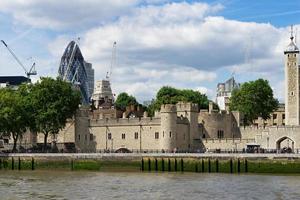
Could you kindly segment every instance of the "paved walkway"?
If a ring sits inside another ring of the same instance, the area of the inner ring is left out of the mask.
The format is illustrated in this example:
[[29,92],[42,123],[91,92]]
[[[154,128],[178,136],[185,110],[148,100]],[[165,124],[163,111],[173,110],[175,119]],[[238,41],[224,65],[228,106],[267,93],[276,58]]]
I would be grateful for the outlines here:
[[300,159],[300,154],[274,154],[270,153],[270,154],[247,153],[239,154],[241,153],[234,154],[236,153],[12,153],[8,154],[0,154],[0,157],[29,157],[52,158],[66,158],[89,159],[107,159],[112,158],[119,159],[117,158],[124,159],[140,159],[143,157],[154,157],[159,158],[163,157],[186,158],[246,158],[253,159],[257,158],[264,159]]

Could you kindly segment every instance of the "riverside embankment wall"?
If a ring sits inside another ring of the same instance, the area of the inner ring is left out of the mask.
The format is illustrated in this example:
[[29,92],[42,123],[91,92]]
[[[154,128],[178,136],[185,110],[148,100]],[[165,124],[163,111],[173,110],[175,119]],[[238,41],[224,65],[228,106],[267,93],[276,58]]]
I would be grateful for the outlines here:
[[300,174],[300,154],[179,154],[133,154],[83,154],[0,154],[0,170],[81,170],[104,171],[111,171],[115,172],[122,171],[133,171],[137,172],[141,171],[182,172],[235,173],[293,173]]
[[98,160],[104,159],[106,160],[113,159],[127,160],[134,159],[132,160],[141,159],[145,157],[162,158],[194,158],[196,159],[209,158],[216,159],[214,158],[234,159],[241,158],[241,159],[245,158],[250,159],[300,159],[300,154],[280,154],[272,153],[268,154],[248,153],[31,153],[25,153],[27,154],[19,153],[10,153],[8,154],[0,154],[0,158],[12,158],[10,157],[18,158],[18,157],[42,159],[100,159]]

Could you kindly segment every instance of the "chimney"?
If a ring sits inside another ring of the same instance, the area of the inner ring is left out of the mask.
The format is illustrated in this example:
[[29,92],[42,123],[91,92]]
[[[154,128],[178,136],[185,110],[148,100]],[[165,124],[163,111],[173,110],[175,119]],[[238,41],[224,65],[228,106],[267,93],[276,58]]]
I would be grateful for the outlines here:
[[131,111],[135,111],[135,105],[132,104],[131,107]]
[[146,118],[148,117],[148,114],[146,110],[143,114],[143,117]]
[[155,110],[154,117],[159,117],[159,113],[160,115],[159,111]]
[[210,101],[209,104],[209,114],[211,114],[213,109],[213,102]]
[[225,105],[225,109],[227,114],[230,114],[229,106],[227,105]]

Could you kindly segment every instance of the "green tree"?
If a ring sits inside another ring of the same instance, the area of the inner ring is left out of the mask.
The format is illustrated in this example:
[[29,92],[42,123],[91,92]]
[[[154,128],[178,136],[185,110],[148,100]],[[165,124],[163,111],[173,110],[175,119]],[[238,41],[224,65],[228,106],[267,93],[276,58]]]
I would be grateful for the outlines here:
[[33,129],[44,134],[44,146],[43,148],[45,152],[47,148],[47,139],[50,134],[58,134],[60,130],[64,128],[67,120],[73,117],[81,101],[81,97],[79,91],[73,88],[70,83],[65,82],[58,78],[57,79],[47,78],[41,78],[41,80],[32,86],[30,90],[30,98],[32,107],[34,110],[34,122]]
[[17,152],[17,142],[19,138],[23,136],[29,126],[30,122],[30,115],[31,113],[27,111],[29,103],[26,98],[25,99],[22,95],[21,90],[17,90],[17,91],[9,89],[5,88],[7,89],[1,89],[0,92],[0,132],[5,135],[13,138],[13,152]]
[[198,91],[191,90],[187,89],[180,90],[169,86],[163,86],[157,93],[155,101],[154,101],[149,107],[152,113],[155,110],[159,110],[161,105],[166,104],[175,104],[179,102],[179,101],[196,103],[199,105],[199,109],[207,109],[208,107],[209,101],[206,95],[202,94]]
[[230,110],[234,111],[238,111],[242,112],[245,116],[245,123],[253,123],[256,118],[261,117],[265,120],[269,118],[271,113],[278,107],[278,101],[273,96],[273,92],[267,80],[261,79],[257,79],[259,80],[247,82],[241,85],[241,88],[233,91],[230,100],[230,105],[229,103]]
[[125,110],[127,106],[132,105],[139,105],[139,104],[136,99],[136,98],[130,95],[129,95],[125,92],[121,93],[117,96],[116,102],[115,100],[115,105],[118,109]]

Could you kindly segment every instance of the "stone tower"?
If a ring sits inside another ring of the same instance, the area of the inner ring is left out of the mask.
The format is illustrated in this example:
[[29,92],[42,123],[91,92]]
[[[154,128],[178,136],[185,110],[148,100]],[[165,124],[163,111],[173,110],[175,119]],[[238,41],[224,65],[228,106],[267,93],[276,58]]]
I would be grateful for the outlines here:
[[161,148],[168,151],[172,151],[176,146],[176,137],[177,131],[176,133],[177,125],[177,118],[176,105],[166,104],[161,106],[160,117],[161,115],[161,127],[162,137],[160,141],[161,143]]
[[295,43],[294,44],[293,30],[293,26],[291,29],[291,38],[290,36],[291,41],[284,52],[285,56],[285,91],[286,89],[285,96],[285,124],[288,125],[300,125],[300,107],[299,103],[300,99],[299,82],[300,84],[299,69],[299,61],[298,63],[299,55],[299,50]]
[[188,148],[189,150],[194,149],[199,149],[200,142],[199,144],[199,142],[201,138],[198,124],[198,116],[199,114],[198,105],[193,103],[178,102],[176,106],[177,108],[177,116],[182,116],[186,118],[189,122],[189,131],[188,140],[189,140],[188,144]]

